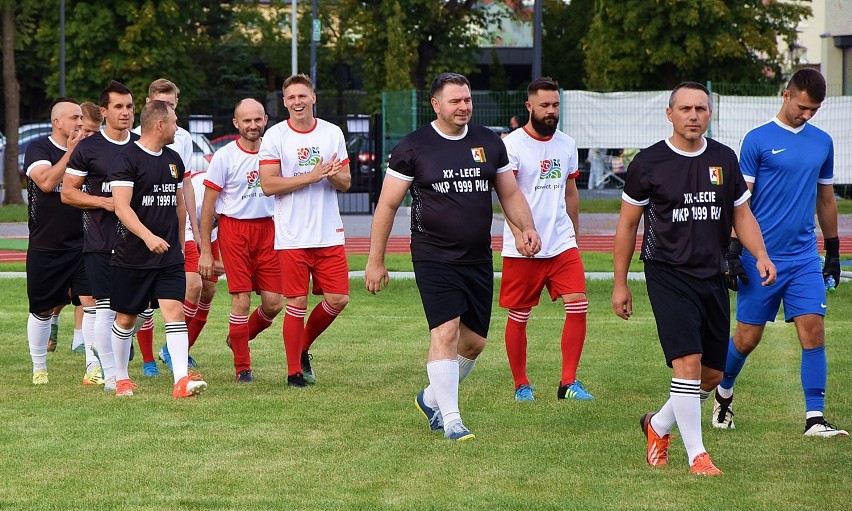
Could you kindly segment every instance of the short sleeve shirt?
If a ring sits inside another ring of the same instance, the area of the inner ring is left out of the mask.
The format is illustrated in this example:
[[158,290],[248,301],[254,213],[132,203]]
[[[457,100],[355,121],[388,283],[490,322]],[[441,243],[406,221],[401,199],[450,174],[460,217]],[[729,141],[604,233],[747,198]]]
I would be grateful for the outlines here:
[[40,166],[53,166],[66,155],[67,148],[60,146],[51,136],[33,142],[27,147],[24,163],[28,180],[28,207],[29,249],[50,251],[81,250],[83,241],[82,218],[82,210],[72,207],[61,202],[61,181],[52,191],[43,192],[30,177],[31,171]]
[[725,258],[733,223],[734,208],[745,203],[751,195],[740,172],[736,156],[733,150],[711,139],[706,139],[704,148],[693,153],[683,152],[673,147],[666,139],[638,153],[629,166],[622,198],[626,202],[644,208],[644,233],[641,254],[642,260],[666,263],[678,270],[698,278],[719,277],[725,270]]
[[153,254],[143,241],[119,221],[112,262],[115,266],[141,269],[160,268],[183,263],[183,248],[180,244],[180,230],[177,212],[177,194],[181,193],[184,174],[183,162],[178,154],[167,146],[157,153],[151,152],[136,142],[117,155],[109,170],[109,178],[113,187],[131,187],[133,191],[130,205],[142,223],[154,234],[165,240],[171,246],[165,254]]
[[229,143],[217,151],[214,155],[204,179],[204,186],[208,187],[220,192],[215,208],[215,213],[232,218],[245,220],[272,217],[274,204],[274,198],[263,195],[259,175],[259,161],[258,152],[250,152],[243,148],[237,140]]
[[499,136],[485,127],[468,125],[461,135],[452,137],[441,133],[432,123],[411,133],[393,149],[389,160],[387,173],[393,177],[411,182],[411,249],[413,261],[435,261],[474,264],[491,262],[492,187],[498,173],[511,170],[505,146]]

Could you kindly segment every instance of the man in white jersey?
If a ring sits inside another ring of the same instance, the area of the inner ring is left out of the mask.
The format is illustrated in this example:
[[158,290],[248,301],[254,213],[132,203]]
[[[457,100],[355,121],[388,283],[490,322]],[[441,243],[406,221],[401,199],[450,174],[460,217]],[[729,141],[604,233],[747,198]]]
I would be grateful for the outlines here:
[[[800,378],[805,402],[805,436],[826,437],[848,437],[848,432],[829,423],[824,417],[827,364],[824,321],[827,307],[825,279],[831,278],[839,284],[840,270],[837,207],[833,186],[834,147],[831,136],[808,122],[821,106],[826,94],[826,81],[818,71],[804,68],[794,74],[783,93],[783,103],[778,113],[772,120],[749,131],[744,137],[740,154],[740,168],[752,193],[751,206],[763,232],[770,257],[778,266],[778,283],[769,289],[754,284],[756,278],[750,264],[755,258],[749,251],[744,253],[737,237],[731,240],[728,286],[737,293],[737,326],[734,336],[729,340],[724,376],[716,391],[711,425],[726,430],[734,427],[732,407],[734,383],[748,356],[760,343],[766,322],[774,321],[783,300],[785,321],[794,323],[801,346]],[[825,265],[820,268],[814,221],[814,210],[824,239]]]
[[535,79],[529,86],[526,106],[530,114],[528,123],[505,137],[504,142],[520,188],[529,203],[543,248],[530,260],[515,248],[515,239],[521,231],[507,219],[504,226],[503,269],[499,306],[509,309],[505,333],[506,350],[515,385],[515,400],[535,400],[526,369],[527,343],[527,324],[533,306],[537,305],[543,288],[547,285],[552,301],[561,296],[566,314],[561,337],[562,366],[557,398],[589,400],[594,398],[575,377],[585,340],[587,305],[584,270],[576,242],[579,214],[579,196],[575,181],[579,174],[577,148],[573,139],[557,129],[559,121],[560,96],[558,83],[549,77]]
[[[307,76],[301,74],[288,77],[283,84],[283,100],[291,118],[271,128],[263,139],[260,150],[260,174],[263,193],[275,196],[275,248],[279,255],[286,307],[283,331],[288,367],[288,386],[303,387],[316,381],[308,351],[316,338],[335,320],[349,301],[348,269],[344,247],[344,231],[338,208],[337,191],[346,192],[352,183],[343,132],[335,125],[314,117],[313,109],[316,99],[313,83]],[[309,283],[312,279],[314,294],[322,294],[324,299],[314,308],[305,324],[304,318],[307,312]]]
[[[198,230],[197,217],[197,202],[191,178],[192,173],[191,164],[193,145],[190,133],[182,127],[178,126],[174,141],[168,146],[179,154],[186,170],[183,185],[183,195],[187,210],[187,233],[185,250],[188,265],[193,267],[186,271],[187,294],[183,304],[187,325],[191,324],[196,312],[202,286],[201,279],[194,267],[197,257],[192,256],[197,253]],[[149,310],[140,315],[141,326],[137,334],[137,338],[143,358],[143,375],[155,378],[159,373],[153,353],[153,311]],[[153,80],[149,86],[146,104],[153,100],[164,101],[175,111],[179,102],[180,89],[172,82],[164,78]],[[171,370],[171,363],[167,345],[163,345],[158,356]],[[194,360],[190,355],[189,360],[190,367],[197,367]],[[133,131],[141,134],[141,125]]]
[[[260,187],[258,151],[268,119],[261,104],[253,99],[243,99],[237,105],[234,112],[233,124],[239,130],[240,138],[229,143],[215,153],[204,181],[205,190],[201,215],[201,253],[198,266],[200,275],[207,280],[215,274],[211,234],[214,229],[214,215],[218,216],[219,243],[223,260],[227,270],[227,282],[232,301],[229,323],[228,343],[233,352],[237,383],[252,383],[254,379],[248,343],[270,325],[283,306],[283,297],[281,293],[281,275],[278,258],[274,250],[275,227],[272,217],[274,199],[264,195]],[[252,290],[261,295],[261,305],[249,316]]]

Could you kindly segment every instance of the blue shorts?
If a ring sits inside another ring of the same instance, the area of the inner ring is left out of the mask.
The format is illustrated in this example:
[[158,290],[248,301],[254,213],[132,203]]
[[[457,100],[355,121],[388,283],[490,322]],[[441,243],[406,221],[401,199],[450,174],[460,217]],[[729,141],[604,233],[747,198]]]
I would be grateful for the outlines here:
[[749,284],[745,285],[740,281],[737,299],[737,321],[748,324],[762,325],[769,321],[774,321],[782,301],[784,305],[785,322],[790,322],[796,317],[808,314],[825,315],[827,306],[825,288],[820,260],[817,254],[809,258],[787,261],[774,261],[777,271],[777,281],[769,286],[761,286],[762,280],[755,265],[756,259],[748,254],[743,254],[741,261],[749,280]]

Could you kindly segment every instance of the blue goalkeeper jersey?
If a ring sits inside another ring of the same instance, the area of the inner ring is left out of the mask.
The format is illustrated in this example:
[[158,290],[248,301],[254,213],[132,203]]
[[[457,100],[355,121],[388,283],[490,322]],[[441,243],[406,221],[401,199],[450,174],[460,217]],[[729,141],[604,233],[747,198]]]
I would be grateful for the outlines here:
[[752,184],[751,208],[760,226],[768,253],[772,261],[795,260],[811,256],[817,253],[814,216],[816,207],[817,185],[833,185],[833,141],[827,133],[808,123],[794,129],[774,118],[750,131],[744,137],[740,153],[740,168],[746,182]]

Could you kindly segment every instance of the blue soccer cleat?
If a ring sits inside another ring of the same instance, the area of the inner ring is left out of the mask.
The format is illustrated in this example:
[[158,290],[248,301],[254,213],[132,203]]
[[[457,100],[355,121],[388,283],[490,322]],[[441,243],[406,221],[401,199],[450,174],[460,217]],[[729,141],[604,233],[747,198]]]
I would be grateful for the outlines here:
[[459,419],[450,424],[445,430],[445,438],[452,441],[461,442],[475,439],[475,435],[468,430]]
[[156,361],[152,361],[143,363],[143,375],[147,377],[157,377],[161,375],[158,369]]
[[535,399],[533,393],[535,388],[523,383],[516,391],[515,394],[515,400],[520,401],[534,401]]
[[163,345],[163,346],[159,352],[158,357],[167,367],[173,373],[171,357],[169,353],[167,345]]
[[432,431],[443,431],[443,419],[440,410],[432,408],[425,404],[424,395],[425,390],[421,390],[417,395],[415,401],[415,405],[428,420],[429,426]]
[[198,365],[195,359],[189,355],[187,357],[187,365],[189,369],[197,368],[199,366]]
[[594,398],[584,387],[581,381],[577,380],[568,385],[561,385],[559,386],[557,395],[558,399],[593,400]]

